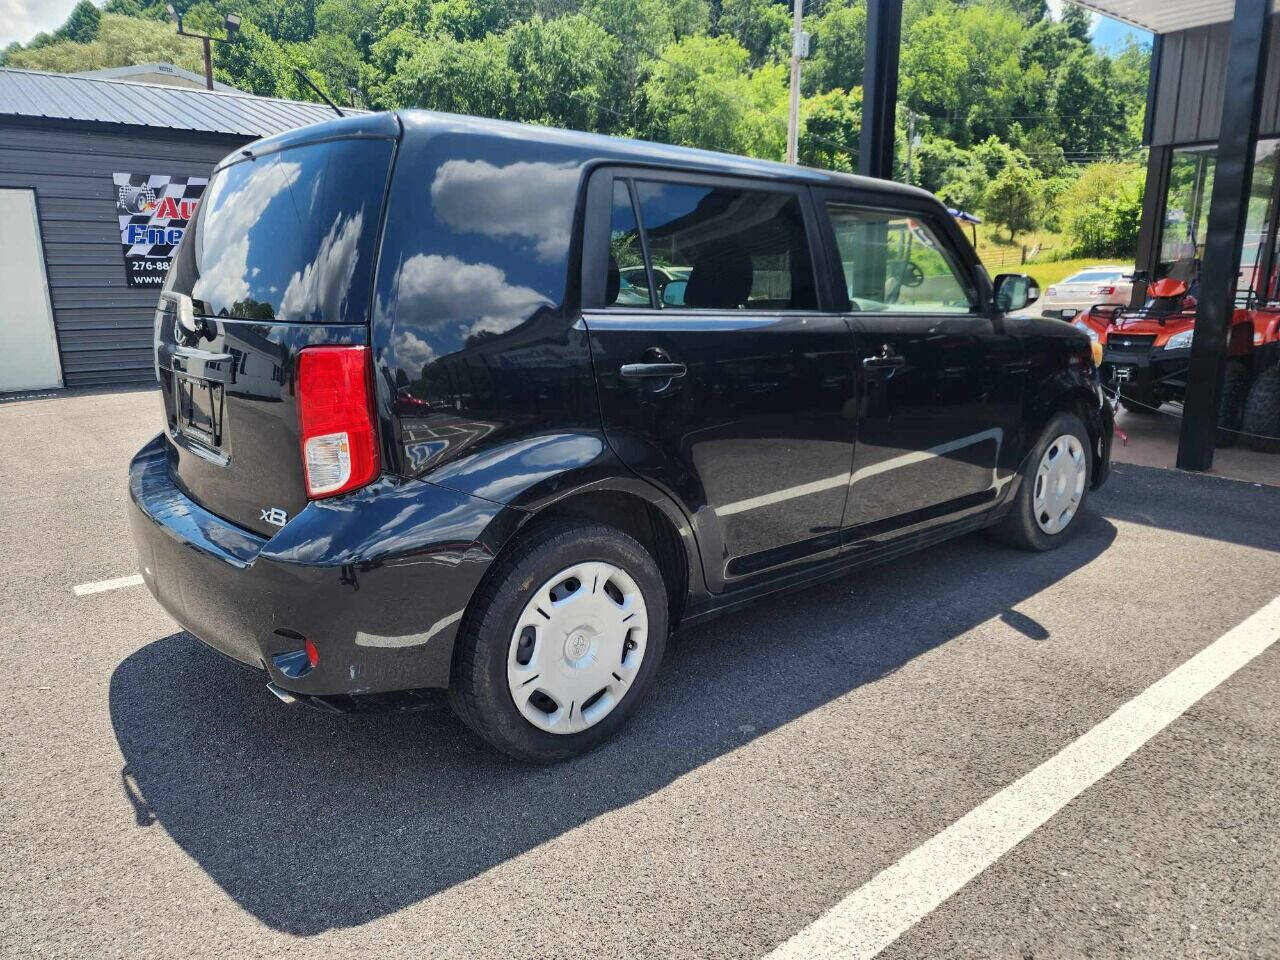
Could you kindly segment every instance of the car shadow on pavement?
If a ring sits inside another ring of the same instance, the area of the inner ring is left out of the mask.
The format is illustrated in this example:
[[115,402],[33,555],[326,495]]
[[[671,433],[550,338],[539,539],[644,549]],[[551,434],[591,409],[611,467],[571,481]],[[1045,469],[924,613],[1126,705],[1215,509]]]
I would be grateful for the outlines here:
[[119,665],[110,682],[110,715],[124,759],[121,784],[141,830],[161,827],[241,906],[274,928],[302,936],[358,924],[392,913],[484,872],[606,812],[639,800],[700,765],[888,673],[1040,592],[1100,555],[1116,537],[1112,524],[1092,510],[1082,515],[1080,536],[1051,554],[1024,554],[973,536],[803,591],[788,593],[681,633],[671,643],[654,692],[619,736],[591,754],[557,766],[531,767],[501,757],[471,735],[444,704],[417,713],[342,716],[282,705],[265,690],[261,675],[236,667],[183,632],[149,643]]

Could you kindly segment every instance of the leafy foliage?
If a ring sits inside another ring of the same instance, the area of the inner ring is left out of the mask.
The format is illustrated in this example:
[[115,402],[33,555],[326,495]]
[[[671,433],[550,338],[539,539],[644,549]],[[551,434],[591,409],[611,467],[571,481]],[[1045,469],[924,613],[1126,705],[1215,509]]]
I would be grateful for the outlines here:
[[[316,95],[294,75],[298,67],[334,100],[372,108],[424,107],[628,135],[780,159],[784,150],[791,15],[790,0],[175,0],[188,26],[220,34],[225,13],[241,13],[243,28],[234,43],[214,47],[217,79],[256,94],[305,99]],[[1090,210],[1078,203],[1080,165],[1129,157],[1138,149],[1150,53],[1136,44],[1109,55],[1091,47],[1089,15],[1068,3],[1058,20],[1050,16],[1044,0],[905,0],[900,78],[899,159],[906,160],[906,123],[919,135],[899,174],[1018,234],[1039,225],[1072,229],[1073,242],[1091,250],[1126,242],[1132,182],[1129,174]],[[866,27],[866,0],[807,0],[804,27],[812,35],[811,56],[802,67],[800,162],[842,170],[855,170],[858,156]],[[200,71],[200,44],[174,36],[161,0],[81,0],[62,27],[0,52],[0,63],[67,72],[158,60]]]
[[1089,165],[1062,196],[1063,226],[1071,241],[1071,251],[1077,256],[1115,257],[1129,255],[1136,249],[1138,230],[1140,224],[1145,171],[1140,165],[1105,162]]
[[1037,220],[1039,177],[1027,168],[1014,164],[1009,164],[990,183],[984,192],[983,205],[988,218],[995,224],[1007,227],[1012,243],[1018,233],[1028,232],[1036,226]]
[[97,38],[87,43],[58,42],[16,50],[7,55],[5,65],[13,67],[62,72],[73,72],[122,66],[138,63],[168,62],[190,70],[199,71],[203,69],[200,42],[177,37],[171,25],[151,20],[144,20],[118,14],[102,13]]

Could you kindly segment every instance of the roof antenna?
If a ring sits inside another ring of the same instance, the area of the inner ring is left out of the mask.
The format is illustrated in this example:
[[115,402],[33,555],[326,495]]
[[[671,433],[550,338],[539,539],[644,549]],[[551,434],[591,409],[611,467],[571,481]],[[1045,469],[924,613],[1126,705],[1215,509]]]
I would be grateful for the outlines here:
[[329,106],[330,106],[339,117],[344,117],[345,115],[332,99],[322,91],[300,67],[295,66],[293,70],[296,76],[308,86]]

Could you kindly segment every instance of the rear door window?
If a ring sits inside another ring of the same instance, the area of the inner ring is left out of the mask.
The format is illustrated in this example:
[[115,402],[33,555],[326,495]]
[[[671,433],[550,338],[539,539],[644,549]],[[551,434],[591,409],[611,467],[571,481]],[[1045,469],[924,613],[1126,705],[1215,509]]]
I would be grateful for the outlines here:
[[[791,192],[637,179],[633,184],[639,217],[632,208],[627,182],[615,180],[610,244],[611,274],[615,263],[623,277],[643,282],[643,276],[622,262],[647,249],[655,303],[658,308],[697,310],[812,310],[818,308],[814,270],[799,197]],[[614,305],[645,306],[650,291],[620,286]],[[605,289],[612,294],[612,277]],[[644,230],[640,243],[637,229]]]
[[381,205],[393,147],[391,140],[351,139],[308,144],[238,161],[215,172],[201,205],[188,262],[176,274],[175,290],[191,295],[198,312],[211,316],[293,322],[361,323],[366,319]]

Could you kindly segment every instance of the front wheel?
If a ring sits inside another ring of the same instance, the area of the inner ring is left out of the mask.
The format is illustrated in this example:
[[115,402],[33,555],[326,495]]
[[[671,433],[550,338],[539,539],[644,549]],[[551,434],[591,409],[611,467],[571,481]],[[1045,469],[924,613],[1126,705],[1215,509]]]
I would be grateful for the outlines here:
[[649,689],[664,651],[667,632],[667,593],[660,573],[651,555],[632,537],[605,525],[554,523],[535,528],[491,571],[475,597],[458,636],[450,692],[455,711],[471,729],[501,751],[528,762],[549,762],[568,758],[594,748],[618,730]]
[[991,531],[1002,542],[1027,550],[1042,551],[1055,548],[1070,538],[1078,527],[1078,517],[1088,491],[1091,478],[1090,440],[1084,423],[1074,414],[1064,412],[1056,415],[1047,426],[1023,468],[1018,491],[1007,515]]

